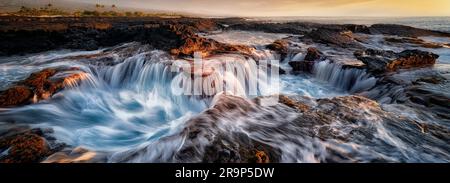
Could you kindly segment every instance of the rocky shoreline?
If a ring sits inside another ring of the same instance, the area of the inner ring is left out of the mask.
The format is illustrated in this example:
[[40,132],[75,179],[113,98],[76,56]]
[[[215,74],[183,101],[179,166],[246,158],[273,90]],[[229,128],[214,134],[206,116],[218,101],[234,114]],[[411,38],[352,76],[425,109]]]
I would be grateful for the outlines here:
[[[311,23],[271,23],[249,22],[239,18],[217,19],[187,18],[109,18],[72,18],[66,17],[52,18],[0,17],[0,25],[1,39],[0,56],[31,53],[57,49],[70,49],[93,50],[104,47],[135,41],[150,45],[156,48],[178,54],[190,55],[192,51],[199,50],[207,52],[218,50],[222,52],[239,51],[248,52],[248,48],[237,45],[224,45],[212,40],[202,39],[195,35],[195,33],[219,30],[243,30],[260,31],[272,33],[305,34],[305,39],[320,43],[337,45],[341,47],[362,48],[356,37],[352,37],[352,33],[375,34],[393,35],[406,37],[433,36],[450,37],[450,33],[427,30],[398,25],[378,24],[370,26],[356,25],[327,25]],[[411,40],[405,39],[393,41],[411,42]]]
[[[281,103],[270,109],[259,106],[258,99],[251,101],[230,97],[222,97],[215,106],[188,121],[187,125],[181,133],[188,138],[183,146],[174,156],[176,162],[218,162],[229,163],[240,162],[261,163],[282,161],[281,149],[273,148],[270,144],[279,142],[265,142],[261,139],[250,138],[244,134],[232,134],[233,139],[214,124],[217,118],[238,115],[244,117],[250,113],[268,110],[292,110],[300,115],[291,121],[280,121],[269,115],[261,120],[277,121],[285,125],[279,129],[265,128],[269,134],[282,129],[293,134],[300,134],[307,140],[318,138],[322,140],[333,139],[349,143],[350,139],[368,143],[383,143],[376,138],[370,124],[366,124],[354,129],[348,135],[334,134],[331,128],[336,119],[349,126],[367,117],[368,113],[383,117],[376,121],[401,131],[400,138],[409,138],[413,135],[419,135],[422,140],[421,146],[435,139],[436,146],[443,146],[448,152],[448,144],[440,143],[450,141],[450,132],[449,127],[441,124],[426,124],[385,111],[379,103],[395,104],[400,103],[410,107],[430,111],[435,114],[443,121],[450,121],[450,95],[427,89],[431,85],[448,86],[449,80],[439,73],[432,72],[408,78],[412,81],[397,80],[395,76],[407,71],[425,69],[435,65],[439,56],[431,52],[413,49],[396,52],[367,48],[367,35],[397,36],[402,38],[386,38],[385,41],[395,44],[412,44],[426,48],[441,48],[449,45],[425,42],[417,37],[425,36],[450,37],[449,33],[413,28],[408,26],[379,24],[370,26],[356,25],[327,25],[312,23],[276,23],[250,22],[240,18],[218,19],[185,18],[175,19],[151,18],[44,18],[0,17],[0,56],[21,55],[60,49],[92,50],[132,42],[138,42],[151,48],[165,51],[175,58],[193,57],[194,52],[200,51],[206,57],[221,54],[234,53],[257,59],[254,54],[255,48],[251,46],[224,43],[198,35],[220,30],[257,31],[272,33],[285,33],[305,36],[282,39],[266,46],[270,50],[279,54],[282,60],[289,62],[293,72],[311,74],[316,64],[325,60],[342,65],[344,69],[357,69],[376,77],[377,83],[365,91],[353,93],[351,96],[328,99],[308,99],[301,96],[281,96]],[[66,87],[75,85],[85,79],[82,71],[76,68],[48,68],[32,74],[24,80],[16,83],[0,93],[0,109],[27,105],[48,99]],[[61,155],[64,145],[60,144],[55,146],[50,132],[45,132],[41,129],[31,129],[21,126],[21,130],[9,129],[0,133],[0,152],[8,151],[7,155],[0,155],[0,162],[40,162],[58,151]],[[342,63],[316,47],[301,48],[295,45],[293,40],[309,43],[320,44],[354,56],[356,61],[352,63]],[[326,149],[330,156],[322,158],[322,162],[360,162],[347,154],[338,152],[333,149]],[[292,54],[293,47],[297,47],[296,52],[305,49],[305,57],[302,61],[293,60],[287,55]],[[370,162],[391,162],[390,158],[382,159],[373,158]],[[126,162],[131,156],[118,158],[117,162]],[[286,142],[299,143],[301,147],[307,145],[288,138]],[[303,130],[291,132],[290,128]],[[203,146],[206,140],[211,145]],[[90,152],[86,150],[80,156]]]

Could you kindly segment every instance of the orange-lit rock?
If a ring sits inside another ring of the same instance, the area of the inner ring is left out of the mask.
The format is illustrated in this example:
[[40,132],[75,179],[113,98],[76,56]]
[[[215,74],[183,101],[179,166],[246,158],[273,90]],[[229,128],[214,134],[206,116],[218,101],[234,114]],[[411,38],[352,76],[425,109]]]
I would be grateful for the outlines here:
[[322,58],[322,54],[317,48],[311,47],[307,49],[307,53],[304,60],[307,61],[313,61],[320,60]]
[[200,52],[204,58],[211,55],[219,53],[238,53],[246,55],[251,56],[254,50],[255,49],[244,45],[231,45],[219,42],[212,39],[205,38],[198,36],[195,32],[195,27],[179,24],[174,24],[169,26],[168,25],[169,34],[175,34],[174,38],[176,43],[179,43],[174,48],[170,49],[170,53],[177,56],[193,56],[195,52]]
[[402,43],[414,44],[414,45],[426,48],[440,48],[444,47],[444,45],[435,43],[427,42],[421,39],[417,38],[411,38],[407,37],[401,38],[389,37],[385,37],[387,38],[384,38],[386,42],[393,43],[403,44]]
[[281,56],[281,60],[282,60],[286,57],[288,53],[289,43],[287,40],[277,40],[273,43],[268,45],[267,48],[273,51],[276,51]]
[[58,73],[69,71],[76,71],[76,68],[60,69],[56,69],[50,68],[32,74],[26,79],[20,82],[8,89],[0,92],[0,107],[11,107],[24,105],[42,100],[48,99],[53,95],[67,86],[74,86],[82,80],[83,80],[87,77],[86,74],[80,71],[79,72],[69,73],[61,77],[57,78],[52,78]]
[[18,105],[24,105],[29,103],[32,102],[33,95],[34,95],[33,91],[29,88],[25,86],[14,86],[0,93],[0,107],[8,107]]
[[399,58],[392,61],[386,65],[387,69],[391,71],[394,71],[400,69],[405,69],[417,67],[422,67],[431,66],[435,64],[436,60],[439,56],[433,53],[416,50],[407,50],[405,51],[404,51],[399,54]]
[[26,133],[15,135],[8,137],[0,139],[0,149],[7,149],[7,155],[0,158],[0,162],[5,163],[33,163],[41,161],[44,157],[49,155],[51,153],[49,148],[44,138],[36,134],[30,132],[26,132]]
[[72,149],[66,152],[66,151],[57,152],[51,155],[45,159],[42,163],[88,163],[95,162],[95,159],[98,154],[98,153],[79,147]]
[[299,110],[303,112],[309,110],[310,108],[311,107],[303,103],[297,102],[288,97],[284,96],[285,95],[280,95],[279,100],[279,102],[284,104],[292,108],[298,109]]
[[396,71],[400,69],[405,69],[425,67],[434,65],[439,56],[433,53],[419,50],[406,50],[402,52],[398,53],[391,51],[376,50],[369,49],[362,51],[355,51],[355,57],[362,61],[366,66],[367,70],[373,73],[380,74],[391,71]]
[[257,161],[255,162],[260,163],[270,163],[270,159],[269,158],[265,153],[264,151],[257,151],[255,155],[257,159]]

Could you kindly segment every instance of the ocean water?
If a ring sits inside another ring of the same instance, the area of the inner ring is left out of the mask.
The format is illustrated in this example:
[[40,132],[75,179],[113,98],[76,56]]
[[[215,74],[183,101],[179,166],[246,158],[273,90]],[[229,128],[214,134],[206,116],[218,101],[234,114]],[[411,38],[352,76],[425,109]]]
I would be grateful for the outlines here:
[[[12,120],[38,128],[53,128],[56,139],[73,147],[80,147],[95,151],[112,153],[128,151],[152,144],[159,143],[160,139],[177,134],[185,127],[185,122],[212,106],[211,98],[206,98],[184,95],[175,95],[172,86],[173,82],[181,84],[184,89],[198,86],[180,82],[185,74],[173,72],[171,65],[176,61],[163,51],[153,50],[137,43],[131,43],[94,51],[72,51],[68,50],[52,51],[23,56],[17,56],[0,58],[0,67],[2,71],[0,79],[5,87],[25,78],[30,74],[46,68],[59,67],[77,67],[86,73],[86,79],[77,85],[68,87],[54,96],[49,100],[41,101],[35,104],[21,107],[0,109],[0,124],[5,125]],[[340,68],[323,62],[317,69],[317,75],[312,76],[287,74],[280,77],[281,90],[274,93],[271,86],[264,78],[271,78],[265,73],[259,73],[262,78],[258,78],[259,90],[259,96],[267,96],[275,94],[301,95],[316,98],[323,98],[350,95],[344,88],[348,86],[348,80],[355,80],[351,78],[353,71],[342,73]],[[289,35],[281,35],[252,32],[226,32],[211,36],[223,42],[229,42],[235,44],[248,44],[258,48],[254,54],[266,60],[276,59],[276,55],[265,49],[264,45]],[[231,93],[236,96],[248,99],[255,97],[246,95],[245,81],[239,81],[227,72],[217,70],[212,79],[224,78],[225,82],[233,85]],[[209,58],[204,63],[211,63],[230,59],[235,63],[255,62],[239,55],[231,54],[226,54]],[[108,65],[102,64],[102,58],[113,58],[115,65]],[[246,67],[235,67],[243,70],[245,74],[259,72]],[[128,52],[133,49],[132,57],[123,57],[123,51]],[[161,147],[163,151],[170,152],[178,147]],[[278,66],[289,71],[289,67],[285,61]],[[351,76],[346,80],[339,80],[345,76]],[[361,77],[361,81],[370,78]],[[298,54],[291,57],[302,57]],[[360,73],[354,72],[357,78]],[[151,161],[162,161],[153,158]]]
[[[8,125],[8,121],[44,128],[52,128],[56,139],[73,147],[81,147],[96,152],[108,153],[107,162],[171,162],[175,161],[173,156],[186,144],[190,143],[182,132],[189,120],[197,117],[214,105],[215,99],[220,93],[213,98],[175,95],[171,85],[176,80],[182,81],[182,73],[173,72],[171,66],[175,61],[168,53],[158,50],[154,50],[138,43],[129,43],[109,48],[92,51],[58,50],[23,56],[17,56],[0,58],[0,90],[27,77],[31,73],[50,67],[79,67],[86,75],[86,79],[77,85],[68,87],[48,100],[31,105],[16,108],[0,109],[0,125]],[[374,144],[364,139],[344,143],[338,140],[325,141],[300,133],[299,128],[287,121],[298,116],[298,112],[284,106],[279,109],[268,107],[242,116],[231,114],[220,117],[211,122],[215,129],[225,134],[238,131],[247,134],[259,141],[272,142],[272,146],[282,149],[282,162],[321,162],[327,154],[327,148],[354,156],[356,162],[366,162],[380,158],[395,162],[449,162],[450,155],[445,145],[431,147],[427,144],[423,147],[411,142],[423,141],[420,136],[400,133],[403,127],[390,128],[383,123],[382,117],[361,109],[365,117],[355,124],[347,125],[337,119],[335,124],[329,127],[333,133],[344,134],[351,133],[353,129],[364,128],[373,129],[377,140]],[[289,52],[287,59],[278,66],[288,72],[280,77],[281,90],[280,94],[305,96],[316,99],[350,95],[367,90],[375,85],[376,79],[364,71],[356,69],[344,69],[338,64],[325,61],[315,65],[312,74],[290,73],[291,69],[286,60],[303,60],[307,48],[314,45],[329,56],[342,60],[353,60],[353,53],[337,53],[333,48],[322,45],[297,42],[301,52]],[[254,46],[256,50],[253,54],[262,59],[278,59],[277,55],[266,49],[265,45],[292,35],[241,31],[228,31],[202,35],[222,42]],[[439,30],[448,28],[448,18],[435,19],[423,18],[421,22],[416,19],[369,19],[355,18],[343,19],[315,18],[302,19],[273,18],[266,21],[311,21],[323,23],[353,23],[362,24],[385,23],[397,23]],[[235,95],[244,100],[254,99],[254,96],[247,96],[245,83],[237,82],[233,75],[218,69],[212,79],[223,78],[237,89]],[[446,48],[428,50],[438,53],[441,57],[438,66],[434,69],[448,74],[450,49]],[[224,54],[209,58],[221,61],[231,59],[236,63],[249,62],[255,65],[255,60],[247,60],[242,56],[234,54]],[[401,47],[383,44],[380,37],[370,37],[370,45],[376,48],[400,51],[409,47]],[[400,110],[406,106],[400,104],[385,107],[407,116],[419,116],[414,109]],[[263,80],[260,96],[272,95],[271,86]],[[445,43],[448,39],[432,37],[423,37],[427,41]],[[102,63],[105,58],[112,58],[115,64],[111,65]],[[243,67],[244,74],[257,72],[251,68]],[[187,162],[198,162],[202,159],[188,159]],[[198,87],[184,83],[180,82],[185,87]],[[200,146],[205,147],[209,142],[202,142]],[[122,56],[127,55],[131,49],[133,56]],[[264,116],[271,116],[270,121]]]
[[298,21],[307,22],[311,22],[327,24],[359,24],[363,25],[382,24],[397,24],[411,26],[419,28],[441,31],[450,33],[450,17],[261,17],[256,18],[248,18],[248,20],[262,21],[273,22],[293,22]]

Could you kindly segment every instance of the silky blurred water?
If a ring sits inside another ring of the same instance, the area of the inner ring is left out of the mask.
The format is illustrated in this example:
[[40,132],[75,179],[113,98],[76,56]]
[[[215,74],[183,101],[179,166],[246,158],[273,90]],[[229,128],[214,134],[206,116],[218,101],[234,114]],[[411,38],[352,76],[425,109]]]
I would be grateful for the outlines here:
[[[172,82],[182,76],[171,69],[173,58],[166,52],[154,50],[137,43],[130,43],[115,47],[88,52],[84,51],[59,50],[23,56],[4,57],[0,59],[0,90],[4,89],[18,81],[22,80],[32,73],[46,68],[63,67],[77,67],[87,75],[86,79],[77,85],[68,87],[51,98],[28,106],[4,109],[0,109],[0,123],[7,124],[12,121],[21,124],[27,124],[33,127],[52,128],[56,139],[73,147],[83,147],[93,151],[111,152],[115,154],[108,161],[150,162],[171,161],[173,153],[186,143],[184,135],[176,135],[186,127],[186,122],[210,108],[213,103],[213,97],[175,95],[171,87]],[[262,108],[245,116],[230,114],[216,118],[212,125],[223,132],[238,131],[247,133],[258,140],[264,140],[283,150],[283,162],[319,162],[324,159],[315,155],[326,156],[325,148],[333,148],[344,152],[360,154],[358,161],[363,162],[380,157],[393,161],[432,162],[445,162],[448,154],[442,153],[444,158],[428,154],[421,154],[428,148],[412,147],[393,134],[399,133],[384,126],[382,117],[376,114],[368,113],[364,107],[358,112],[365,113],[357,124],[345,125],[341,119],[336,119],[334,126],[329,126],[337,133],[345,133],[360,126],[374,130],[381,144],[367,145],[365,141],[342,143],[338,141],[323,141],[294,131],[297,127],[290,120],[299,116],[299,112],[284,106]],[[353,59],[352,53],[342,53],[333,56],[333,49],[322,45],[309,45],[297,43],[296,47],[301,47],[300,52],[289,53],[287,59],[276,65],[285,70],[286,74],[280,76],[281,91],[273,94],[271,85],[263,81],[258,96],[277,94],[297,95],[315,98],[329,98],[339,96],[345,96],[367,90],[375,85],[377,79],[360,69],[343,69],[342,65],[325,60],[315,65],[311,74],[292,72],[287,60],[302,61],[307,47],[316,46],[325,53],[342,60]],[[202,35],[225,43],[250,45],[255,47],[254,56],[261,59],[277,59],[278,55],[266,49],[265,45],[291,35],[240,31],[231,31]],[[448,74],[449,52],[448,48],[430,50],[440,55],[439,64],[432,70]],[[244,82],[237,82],[235,77],[227,78],[227,74],[219,70],[211,76],[218,78],[226,78],[244,93],[233,93],[246,100],[256,97],[246,95]],[[375,48],[401,51],[410,47],[401,47],[383,44],[381,37],[372,36],[368,45]],[[207,60],[209,64],[213,59],[220,61],[232,59],[238,62],[250,62],[255,65],[255,60],[249,60],[241,55],[231,54],[215,55]],[[422,39],[432,42],[446,42],[445,38],[426,37]],[[398,113],[398,106],[387,106],[386,108]],[[147,149],[138,156],[133,156],[134,151],[139,151],[143,148]],[[256,72],[248,68],[240,68],[246,73]],[[408,108],[407,114],[416,115],[415,111]],[[391,152],[391,146],[401,150]],[[270,120],[266,121],[265,115],[271,116]]]
[[0,114],[0,122],[15,121],[35,127],[54,128],[56,139],[75,147],[79,146],[94,150],[105,151],[112,151],[121,150],[138,146],[146,142],[157,140],[161,137],[172,134],[182,127],[182,123],[194,115],[200,112],[208,107],[208,101],[184,96],[171,95],[170,83],[173,76],[169,67],[164,63],[168,58],[164,57],[165,53],[158,51],[143,51],[131,57],[123,58],[121,63],[113,66],[97,66],[85,63],[81,60],[69,58],[75,55],[91,55],[101,52],[77,52],[67,53],[63,51],[59,52],[44,53],[22,58],[21,62],[10,62],[1,64],[3,71],[0,79],[6,83],[11,83],[43,68],[62,66],[79,67],[88,77],[77,86],[69,87],[56,95],[50,100],[23,107],[4,109]]

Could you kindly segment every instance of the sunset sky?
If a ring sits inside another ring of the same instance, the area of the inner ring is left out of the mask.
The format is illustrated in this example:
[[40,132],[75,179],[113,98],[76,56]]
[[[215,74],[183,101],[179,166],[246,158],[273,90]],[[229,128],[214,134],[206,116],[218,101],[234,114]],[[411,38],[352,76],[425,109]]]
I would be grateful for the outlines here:
[[153,10],[184,12],[211,15],[246,16],[450,16],[450,0],[217,0],[122,0],[0,0],[2,7],[10,5],[15,6],[21,3],[30,4],[44,4],[50,2],[56,6],[60,7],[65,6],[66,8],[70,7],[74,4],[85,4],[83,5],[99,3],[107,5],[115,4],[119,7],[126,8],[135,8]]

